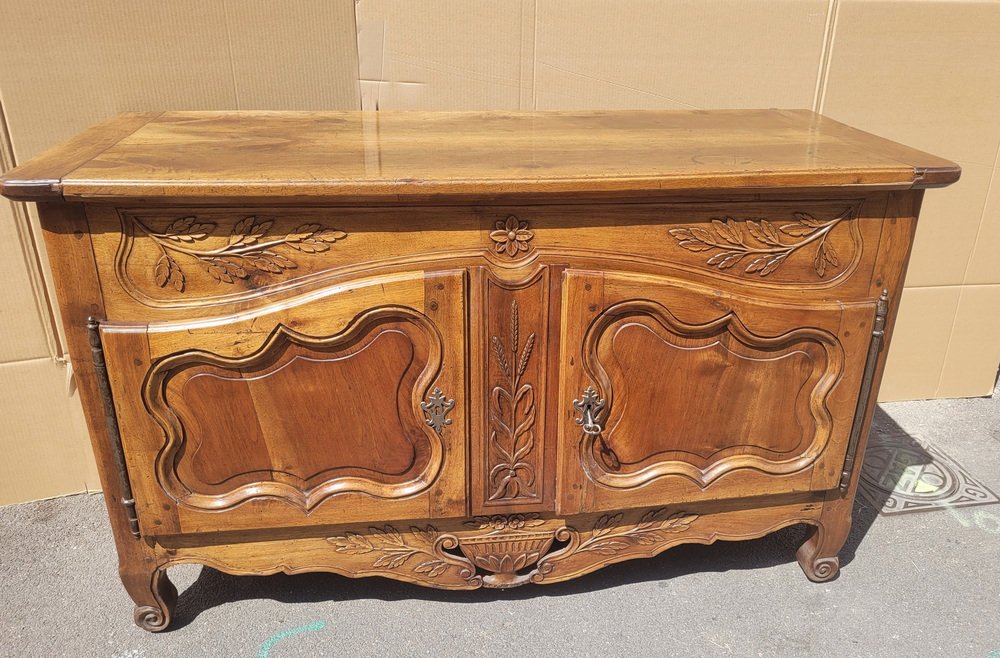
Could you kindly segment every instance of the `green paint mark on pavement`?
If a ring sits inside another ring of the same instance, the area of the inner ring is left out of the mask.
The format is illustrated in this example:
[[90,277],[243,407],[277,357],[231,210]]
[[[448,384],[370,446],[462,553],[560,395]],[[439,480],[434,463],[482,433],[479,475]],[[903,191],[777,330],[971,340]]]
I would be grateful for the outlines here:
[[258,658],[267,658],[275,645],[290,637],[309,632],[319,631],[325,628],[327,622],[323,621],[316,621],[309,624],[276,633],[269,638],[262,644],[258,653]]

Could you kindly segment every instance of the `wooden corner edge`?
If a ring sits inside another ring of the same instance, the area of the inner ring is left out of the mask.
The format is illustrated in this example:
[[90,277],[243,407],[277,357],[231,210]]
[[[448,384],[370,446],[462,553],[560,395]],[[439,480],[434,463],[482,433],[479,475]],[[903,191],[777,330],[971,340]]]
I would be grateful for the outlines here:
[[959,165],[953,163],[949,165],[917,167],[914,168],[914,183],[912,187],[916,189],[944,187],[950,185],[956,182],[960,179],[962,171]]
[[164,112],[123,112],[108,118],[71,138],[52,147],[7,171],[0,178],[0,195],[16,201],[43,201],[64,200],[62,192],[62,182],[68,175],[156,118]]
[[0,179],[0,195],[13,201],[24,202],[40,202],[56,200],[62,200],[61,185],[61,179],[48,179],[44,180],[34,179],[25,180],[21,179]]

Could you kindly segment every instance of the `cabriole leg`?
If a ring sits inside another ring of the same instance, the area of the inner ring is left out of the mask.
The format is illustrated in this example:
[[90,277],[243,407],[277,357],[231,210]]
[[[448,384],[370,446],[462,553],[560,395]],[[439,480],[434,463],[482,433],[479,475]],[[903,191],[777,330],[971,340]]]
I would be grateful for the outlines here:
[[166,629],[170,623],[177,597],[177,590],[168,578],[164,567],[158,566],[150,570],[137,570],[130,568],[120,568],[120,575],[127,591],[135,603],[134,616],[135,623],[142,629],[152,632],[158,632]]
[[834,524],[822,521],[815,525],[810,525],[806,538],[797,551],[796,556],[799,563],[806,576],[813,582],[824,582],[832,580],[838,575],[840,567],[838,554],[845,543],[850,527],[849,519],[847,523]]

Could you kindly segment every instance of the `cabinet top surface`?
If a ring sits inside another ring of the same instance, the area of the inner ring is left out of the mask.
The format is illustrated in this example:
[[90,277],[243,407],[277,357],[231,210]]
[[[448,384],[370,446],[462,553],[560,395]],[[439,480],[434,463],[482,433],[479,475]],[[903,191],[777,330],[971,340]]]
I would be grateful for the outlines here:
[[575,193],[648,195],[676,190],[773,189],[866,186],[895,189],[943,186],[956,181],[961,171],[956,164],[855,129],[807,110],[727,110],[719,111],[455,112],[174,112],[121,114],[8,172],[1,178],[3,195],[18,200],[84,200],[252,198],[261,199],[416,199],[452,195],[565,194]]

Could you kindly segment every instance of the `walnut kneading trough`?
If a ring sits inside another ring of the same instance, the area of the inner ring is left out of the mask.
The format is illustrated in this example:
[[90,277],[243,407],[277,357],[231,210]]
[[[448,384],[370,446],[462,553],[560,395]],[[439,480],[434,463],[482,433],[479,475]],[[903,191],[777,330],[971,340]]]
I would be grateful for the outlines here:
[[1,191],[11,199],[37,202],[71,356],[98,461],[125,584],[141,628],[156,632],[169,626],[176,591],[165,575],[169,566],[194,561],[234,574],[329,571],[349,576],[380,575],[447,590],[543,584],[574,578],[615,562],[654,555],[679,543],[754,538],[795,523],[810,526],[797,560],[812,581],[832,579],[851,523],[852,502],[924,188],[948,185],[959,178],[958,166],[807,111],[513,113],[249,113],[174,112],[121,115],[7,173]]

